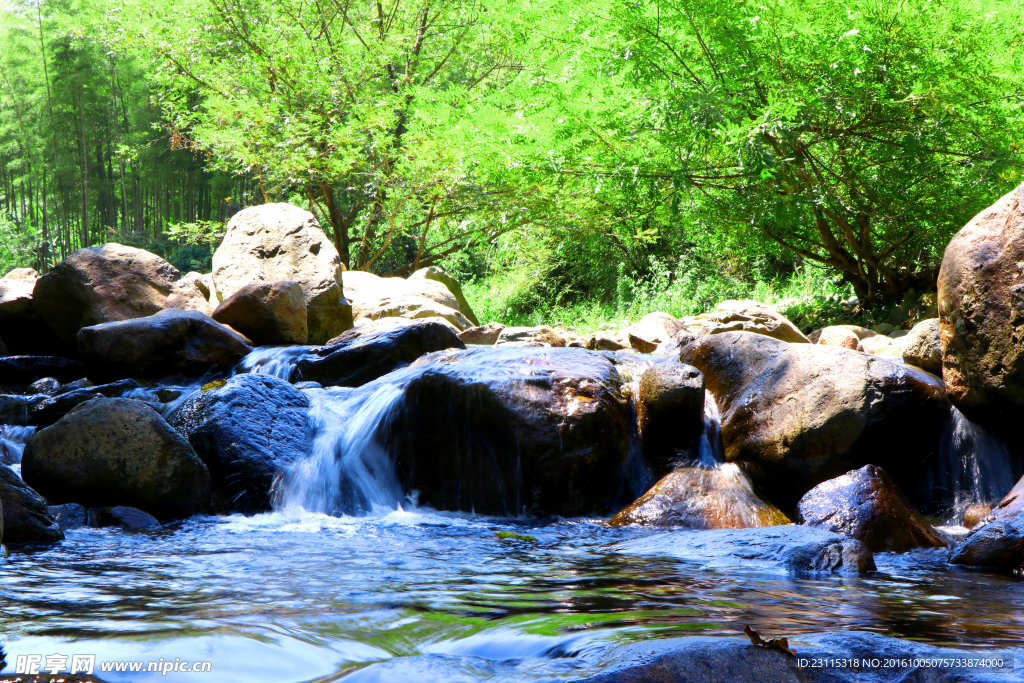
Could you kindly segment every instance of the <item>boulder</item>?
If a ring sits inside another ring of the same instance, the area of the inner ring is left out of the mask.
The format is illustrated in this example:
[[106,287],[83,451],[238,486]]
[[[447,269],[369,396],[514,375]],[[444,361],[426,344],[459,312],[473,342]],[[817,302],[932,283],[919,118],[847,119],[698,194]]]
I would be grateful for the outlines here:
[[30,280],[33,282],[39,278],[39,274],[35,269],[28,267],[23,268],[15,268],[10,271],[0,279],[9,280]]
[[84,387],[55,395],[28,407],[28,423],[42,428],[52,425],[78,405],[96,397],[105,397],[109,398],[120,397],[127,392],[143,388],[136,380],[126,379],[104,385]]
[[236,330],[257,344],[266,345],[306,344],[308,338],[306,305],[301,285],[297,281],[254,282],[243,286],[223,301],[212,314],[213,319]]
[[943,366],[942,373],[951,400],[969,419],[1005,436],[1016,430],[1016,418],[1024,412],[1024,314],[1024,284],[1020,264],[1024,262],[1024,186],[1023,184],[980,213],[953,237],[946,248],[938,278],[938,299]]
[[356,387],[369,382],[408,364],[427,353],[453,348],[466,348],[451,328],[443,323],[426,320],[398,326],[360,336],[315,350],[314,355],[297,360],[294,381],[314,381],[323,385]]
[[598,331],[592,338],[588,339],[585,348],[590,350],[609,351],[618,351],[630,348],[628,344],[621,340],[604,332]]
[[433,322],[441,324],[449,328],[454,334],[459,335],[459,329],[443,318],[434,317],[419,319],[388,317],[373,320],[369,319],[362,319],[351,329],[328,341],[324,346],[333,346],[375,333],[425,322]]
[[151,408],[142,402],[121,398],[97,398],[77,406],[55,424],[37,432],[25,449],[22,460],[22,477],[49,499],[57,503],[75,502],[90,507],[125,505],[142,509],[161,519],[181,518],[206,511],[210,500],[210,476],[208,470],[184,437],[177,433]]
[[179,271],[162,258],[143,250],[114,243],[109,243],[75,251],[37,280],[33,292],[32,304],[35,311],[66,344],[75,344],[78,332],[81,328],[114,321],[120,321],[153,315],[166,307],[167,299],[180,275]]
[[801,524],[824,529],[862,541],[872,552],[903,552],[919,547],[945,547],[946,543],[917,510],[913,508],[901,490],[882,468],[872,465],[866,466],[820,484],[803,496],[797,507],[797,517]]
[[862,327],[854,325],[842,325],[838,326],[851,332],[857,336],[858,340],[862,340],[876,335],[877,333],[872,330]]
[[994,510],[991,506],[983,504],[972,504],[965,509],[962,518],[962,524],[967,530],[972,529],[976,526]]
[[57,356],[7,356],[0,359],[0,387],[6,387],[27,386],[40,379],[50,377],[62,382],[69,382],[84,377],[87,372],[86,366],[75,360]]
[[721,413],[721,431],[726,461],[739,463],[771,501],[786,511],[817,484],[868,464],[880,465],[902,486],[911,491],[924,462],[939,450],[943,422],[949,410],[941,380],[921,370],[839,347],[805,344],[789,344],[761,335],[733,332],[706,336],[682,349],[681,360],[700,369]]
[[950,564],[956,564],[997,569],[1007,571],[1017,571],[1024,568],[1024,510],[1018,512],[978,524],[954,547],[949,560]]
[[475,326],[480,326],[480,322],[476,317],[463,293],[460,283],[453,277],[438,266],[430,266],[418,270],[408,277],[411,282],[420,279],[432,280],[444,284],[455,298],[458,304],[457,309]]
[[85,507],[75,503],[63,504],[65,505],[48,506],[48,510],[50,514],[56,521],[62,530],[66,531],[80,528],[86,525],[87,517],[87,511]]
[[677,469],[664,477],[639,499],[609,520],[609,526],[621,526],[633,524],[656,526],[676,526],[699,529],[747,528],[791,524],[791,520],[775,507],[759,498],[755,493],[748,477],[735,465],[726,464],[719,468],[707,469],[691,467]]
[[1022,477],[990,512],[990,519],[999,519],[1011,516],[1024,511],[1024,477]]
[[2,527],[2,541],[7,544],[46,543],[60,542],[64,539],[63,531],[55,518],[51,515],[43,498],[23,481],[15,472],[5,465],[0,465],[0,504],[2,504]]
[[507,327],[499,323],[492,322],[485,325],[471,328],[463,331],[458,334],[459,338],[466,344],[483,345],[493,346],[496,343],[501,332]]
[[500,332],[495,345],[500,346],[505,344],[521,342],[539,342],[554,347],[564,347],[566,343],[564,338],[548,325],[533,327],[506,327]]
[[[406,279],[398,277],[381,277],[365,271],[349,271],[345,273],[346,293],[352,301],[356,318],[365,317],[363,311],[375,309],[377,301],[405,297],[416,297],[430,300],[439,305],[460,312],[458,299],[452,291],[443,283],[437,280],[423,277]],[[467,328],[477,324],[471,322]]]
[[410,295],[393,296],[361,302],[354,305],[357,320],[374,320],[392,317],[411,319],[442,318],[460,331],[472,328],[473,324],[457,310],[437,303],[425,297]]
[[887,336],[895,330],[894,326],[886,322],[884,322],[879,324],[872,327],[870,330],[879,335]]
[[858,348],[861,352],[874,355],[878,355],[884,350],[893,346],[893,341],[889,337],[882,335],[876,335],[864,339],[860,341]]
[[203,276],[196,272],[190,272],[175,282],[165,303],[165,308],[172,308],[186,310],[195,310],[211,316],[215,307],[209,301],[209,289],[203,280]]
[[636,403],[639,433],[647,462],[654,470],[656,476],[661,476],[673,468],[689,444],[700,437],[704,426],[704,377],[696,368],[674,361],[668,361],[652,365],[644,371],[640,378]]
[[440,352],[420,359],[400,377],[405,390],[380,427],[379,440],[394,459],[403,490],[418,489],[421,503],[440,509],[474,511],[481,514],[555,514],[567,516],[611,512],[644,491],[646,482],[631,478],[643,464],[630,459],[629,439],[631,412],[614,364],[606,356],[578,349],[516,347],[492,349],[478,348]]
[[842,327],[836,326],[830,326],[823,329],[818,337],[817,344],[841,347],[853,350],[857,350],[860,341],[857,335],[852,331]]
[[728,300],[719,304],[715,311],[684,319],[683,324],[688,331],[698,336],[728,332],[741,331],[757,333],[784,341],[796,343],[810,343],[795,325],[769,306],[758,302],[747,300]]
[[128,531],[152,528],[158,528],[162,525],[155,517],[141,510],[125,506],[114,506],[110,507],[91,508],[87,512],[87,518],[86,525],[95,528],[118,527]]
[[674,317],[664,312],[654,312],[646,315],[628,330],[628,337],[631,347],[643,353],[653,353],[660,345],[673,339],[684,330],[683,323]]
[[78,347],[89,368],[89,378],[100,381],[129,377],[145,377],[157,379],[179,373],[200,374],[209,370],[230,367],[251,351],[246,339],[230,328],[197,311],[169,309],[147,317],[86,327],[81,329],[78,336]]
[[707,569],[735,570],[740,569],[763,571],[780,570],[799,573],[814,572],[852,574],[862,574],[875,570],[872,552],[862,542],[820,529],[791,524],[787,525],[740,529],[690,530],[664,533],[625,541],[612,546],[615,552],[630,555],[671,557],[697,564]]
[[246,208],[234,215],[228,223],[224,239],[213,255],[213,276],[217,298],[223,302],[244,286],[254,283],[285,281],[297,281],[301,286],[306,304],[308,343],[321,344],[352,327],[352,310],[342,291],[342,265],[337,250],[321,229],[312,213],[290,205],[277,203]]
[[940,326],[939,319],[934,318],[925,320],[915,325],[906,336],[905,341],[901,344],[903,358],[905,362],[940,376],[942,372],[942,356],[940,340]]
[[290,465],[305,456],[309,448],[307,421],[309,402],[305,395],[286,381],[270,375],[242,374],[231,378],[221,387],[191,394],[168,416],[168,423],[184,436],[209,469],[213,488],[213,507],[218,512],[251,514],[269,511],[271,507],[271,490],[276,478]]

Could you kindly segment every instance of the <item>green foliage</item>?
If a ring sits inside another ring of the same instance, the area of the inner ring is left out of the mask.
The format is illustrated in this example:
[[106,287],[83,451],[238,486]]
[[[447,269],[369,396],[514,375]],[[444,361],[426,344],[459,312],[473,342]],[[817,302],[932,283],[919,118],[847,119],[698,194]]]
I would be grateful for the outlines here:
[[0,218],[0,277],[16,268],[32,267],[35,263],[34,243],[30,236],[20,233],[12,222]]
[[530,543],[534,543],[537,541],[536,537],[529,535],[524,535],[508,531],[499,531],[494,534],[500,540],[516,540]]

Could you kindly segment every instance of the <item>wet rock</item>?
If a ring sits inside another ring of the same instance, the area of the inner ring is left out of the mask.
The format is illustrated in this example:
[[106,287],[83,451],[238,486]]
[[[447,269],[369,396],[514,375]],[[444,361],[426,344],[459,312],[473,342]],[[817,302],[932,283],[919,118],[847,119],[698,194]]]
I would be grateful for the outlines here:
[[791,520],[782,512],[756,495],[748,478],[735,465],[727,464],[720,468],[706,469],[691,467],[678,469],[663,477],[658,483],[631,505],[617,514],[607,523],[611,526],[623,526],[633,524],[656,526],[676,526],[699,529],[747,528],[791,524]]
[[816,342],[818,344],[841,347],[857,351],[860,341],[855,333],[842,327],[834,326],[823,328]]
[[127,505],[145,510],[160,519],[181,518],[205,511],[210,501],[210,474],[189,443],[145,403],[123,398],[96,398],[77,406],[53,425],[37,432],[25,449],[22,460],[22,474],[26,481],[55,503],[79,503],[89,507]]
[[45,395],[50,396],[57,394],[61,388],[61,384],[56,378],[50,377],[44,377],[30,384],[28,388],[28,393]]
[[795,325],[769,306],[758,302],[746,300],[729,300],[719,304],[715,311],[682,320],[687,330],[699,337],[705,335],[742,331],[760,334],[784,341],[796,343],[810,343]]
[[860,541],[819,529],[796,525],[784,525],[742,529],[688,530],[666,533],[625,541],[613,546],[616,552],[630,555],[665,556],[699,564],[710,569],[784,570],[794,572],[813,572],[861,574],[875,570],[872,552]]
[[158,528],[162,525],[155,517],[141,510],[125,506],[114,506],[110,507],[91,508],[87,512],[86,525],[94,528],[117,527],[130,531],[152,528]]
[[631,347],[643,353],[653,353],[660,345],[673,339],[684,330],[682,322],[667,313],[661,312],[654,312],[644,316],[641,320],[630,328],[628,332],[628,337]]
[[46,543],[60,542],[64,539],[63,531],[48,509],[45,500],[34,490],[27,485],[15,472],[5,465],[0,465],[0,505],[2,509],[3,530],[2,541],[7,544]]
[[962,526],[968,529],[972,529],[976,526],[994,510],[991,506],[983,504],[974,504],[967,507],[964,511],[962,518]]
[[294,281],[276,281],[245,284],[223,301],[212,314],[214,320],[231,327],[252,340],[255,344],[266,345],[306,344],[308,338],[306,305],[301,285]]
[[1022,477],[993,509],[990,513],[991,519],[999,519],[1011,516],[1024,511],[1024,477]]
[[913,508],[903,493],[882,468],[870,464],[820,484],[804,495],[797,507],[798,521],[802,524],[831,531],[862,541],[872,552],[902,552],[919,547],[945,547],[946,543],[917,510]]
[[565,339],[548,325],[533,327],[505,327],[500,333],[495,345],[520,342],[538,342],[547,344],[553,347],[565,347]]
[[15,271],[0,279],[0,328],[3,332],[4,344],[8,350],[3,355],[66,355],[75,353],[73,345],[65,345],[41,318],[37,314],[33,305],[33,291],[38,274],[32,269],[23,269],[31,272],[23,277],[15,277]]
[[482,514],[560,514],[565,516],[608,512],[644,491],[630,486],[628,434],[632,414],[621,390],[621,381],[612,362],[604,355],[577,349],[502,347],[448,351],[425,357],[413,364],[402,398],[380,429],[380,441],[394,455],[399,479],[405,490],[418,489],[421,502],[439,509],[475,511]]
[[707,389],[713,394],[721,413],[722,438],[726,460],[740,464],[768,499],[783,509],[791,509],[803,494],[821,482],[871,463],[883,467],[903,488],[912,489],[923,462],[937,452],[949,405],[939,379],[921,370],[838,347],[806,344],[789,344],[760,335],[733,332],[706,336],[682,349],[681,360],[698,368],[705,376]]
[[234,215],[228,223],[224,239],[213,255],[213,276],[217,295],[222,302],[249,283],[295,281],[301,285],[306,305],[308,343],[321,344],[352,327],[352,307],[343,295],[341,263],[337,250],[321,229],[315,217],[309,212],[287,204],[276,203],[246,208]]
[[4,343],[2,339],[0,339],[0,357],[4,357],[10,355],[9,349]]
[[465,344],[486,345],[491,346],[496,343],[502,331],[507,327],[499,323],[492,323],[468,329],[459,333],[459,337]]
[[466,348],[448,325],[430,321],[418,321],[413,324],[383,330],[317,350],[315,357],[298,360],[295,381],[315,381],[327,386],[360,386],[410,363],[426,353],[452,348]]
[[141,388],[140,384],[136,380],[127,379],[105,385],[91,386],[64,392],[31,405],[28,410],[28,423],[40,427],[48,427],[65,415],[76,406],[98,396],[110,398],[123,396],[126,392]]
[[937,375],[942,375],[942,355],[940,341],[940,324],[937,318],[923,320],[911,329],[902,345],[902,356],[905,362]]
[[1020,265],[1024,260],[1024,184],[979,214],[954,236],[946,248],[938,278],[938,296],[944,380],[951,400],[969,419],[998,433],[1009,435],[1017,430],[1016,419],[1024,410],[1024,290]]
[[459,335],[459,329],[443,318],[431,317],[419,319],[391,317],[376,319],[360,319],[355,327],[328,341],[324,346],[334,346],[379,332],[417,324],[423,322],[432,322],[441,324],[451,329],[454,334]]
[[57,356],[9,356],[0,358],[0,386],[8,387],[27,386],[40,379],[48,377],[63,381],[69,381],[76,380],[86,375],[86,366],[79,361]]
[[233,330],[196,311],[186,311],[171,309],[147,317],[86,327],[79,332],[78,345],[83,358],[88,365],[90,379],[102,381],[131,377],[161,378],[177,373],[200,373],[233,365],[252,350],[245,339]]
[[66,531],[80,528],[86,525],[87,517],[87,509],[83,506],[75,503],[63,504],[65,505],[48,506],[48,510],[51,516],[55,519],[62,530]]
[[672,469],[690,442],[700,437],[704,424],[704,377],[696,368],[674,361],[668,361],[652,365],[641,374],[636,404],[639,431],[645,455],[656,476],[661,476]]
[[[869,632],[850,631],[796,635],[788,631],[778,632],[774,623],[768,623],[760,634],[767,639],[788,634],[789,645],[798,653],[795,657],[776,649],[753,647],[747,637],[706,636],[651,640],[615,647],[605,656],[599,673],[572,683],[895,683],[899,681],[918,683],[993,683],[1014,680],[1012,654],[1000,653],[1010,666],[1005,673],[995,674],[988,671],[955,666],[956,662],[992,657],[991,650],[970,651],[937,647]],[[819,665],[824,662],[871,661],[885,659],[891,665],[884,667],[833,667]],[[926,659],[936,666],[919,666]],[[763,628],[755,622],[755,630]]]
[[463,293],[460,283],[442,268],[437,266],[430,266],[418,270],[409,276],[409,281],[414,282],[419,279],[433,280],[442,284],[448,289],[455,298],[458,304],[457,309],[475,326],[480,326],[480,322],[476,317]]
[[75,344],[78,331],[83,327],[153,315],[165,307],[167,298],[181,273],[161,257],[142,250],[113,243],[77,250],[36,281],[33,293],[33,308],[66,344]]
[[986,520],[972,529],[963,540],[954,547],[949,560],[950,564],[956,564],[1012,571],[1024,568],[1024,511],[991,520]]
[[310,435],[307,426],[308,399],[303,393],[284,380],[268,375],[241,374],[231,378],[220,388],[191,394],[168,418],[169,424],[185,437],[209,469],[214,492],[213,505],[217,512],[252,514],[271,510],[271,492],[275,479],[287,466],[307,455]]

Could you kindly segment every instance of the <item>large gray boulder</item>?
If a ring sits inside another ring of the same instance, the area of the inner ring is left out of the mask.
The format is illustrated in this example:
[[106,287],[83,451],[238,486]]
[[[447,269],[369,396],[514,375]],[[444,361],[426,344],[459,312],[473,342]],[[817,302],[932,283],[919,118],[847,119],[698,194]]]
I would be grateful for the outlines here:
[[797,510],[800,523],[838,533],[861,541],[874,552],[903,552],[920,547],[946,547],[945,541],[912,505],[894,481],[880,468],[873,465],[866,466],[820,484],[808,492],[799,502]]
[[307,455],[310,437],[307,421],[309,402],[305,395],[286,381],[270,375],[242,374],[231,378],[221,387],[193,393],[167,417],[169,424],[185,437],[210,470],[214,492],[213,503],[218,512],[252,514],[271,510],[272,485],[288,466]]
[[273,345],[306,344],[308,339],[307,307],[301,285],[294,281],[251,283],[242,287],[224,300],[211,315],[213,319],[238,331],[258,345]]
[[299,282],[306,304],[308,343],[321,344],[352,327],[352,310],[342,291],[342,265],[336,248],[323,232],[312,213],[287,204],[277,203],[250,207],[239,212],[229,221],[224,239],[213,255],[213,275],[217,296],[223,301],[245,286],[253,283],[287,281]]
[[147,317],[86,327],[80,330],[78,336],[78,348],[89,369],[89,378],[103,381],[129,377],[160,378],[179,373],[200,374],[209,370],[230,367],[251,351],[246,339],[230,328],[217,322],[200,312],[169,309]]
[[614,546],[615,552],[629,555],[670,557],[698,564],[707,569],[741,569],[763,571],[779,570],[799,573],[810,572],[861,574],[875,570],[872,553],[862,542],[827,531],[799,525],[784,525],[741,529],[689,530],[665,533],[625,541]]
[[126,320],[153,315],[167,306],[167,299],[180,276],[180,272],[162,258],[143,250],[114,243],[110,243],[75,251],[35,282],[32,300],[34,309],[66,344],[75,344],[78,332],[81,328],[109,322]]
[[951,400],[969,419],[1002,434],[1011,434],[1017,431],[1017,419],[1024,410],[1024,311],[1020,263],[1024,263],[1024,185],[1021,185],[972,219],[947,245],[938,277],[938,297],[943,363],[942,374]]
[[840,347],[811,344],[790,344],[764,336],[741,331],[704,336],[682,349],[681,360],[698,368],[705,376],[706,384],[721,411],[721,433],[726,460],[740,465],[772,502],[787,510],[815,485],[871,463],[883,467],[904,489],[912,490],[927,459],[937,452],[949,406],[940,379],[915,368]]
[[5,465],[0,465],[0,507],[2,511],[0,518],[0,530],[3,542],[9,544],[44,543],[58,542],[64,539],[63,531],[57,521],[49,511],[45,500],[22,480],[15,472]]
[[207,468],[184,437],[171,428],[151,407],[138,401],[120,398],[96,398],[76,407],[53,425],[36,433],[25,449],[22,459],[22,475],[26,482],[55,503],[78,503],[88,507],[124,505],[141,509],[161,519],[182,518],[206,511],[210,501],[210,476]]
[[942,372],[942,356],[940,338],[940,321],[936,318],[931,318],[920,322],[914,326],[902,341],[902,357],[906,363],[919,367],[933,374],[941,376]]

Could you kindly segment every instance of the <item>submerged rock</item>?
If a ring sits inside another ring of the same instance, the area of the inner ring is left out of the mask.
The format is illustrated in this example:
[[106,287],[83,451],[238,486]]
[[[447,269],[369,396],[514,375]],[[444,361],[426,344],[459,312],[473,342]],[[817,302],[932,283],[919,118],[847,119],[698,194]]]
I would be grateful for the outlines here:
[[667,361],[655,364],[645,370],[641,376],[636,404],[639,431],[645,456],[657,475],[661,476],[673,467],[681,452],[695,439],[700,438],[704,425],[705,384],[703,375],[694,367],[673,361]]
[[327,238],[312,213],[287,204],[274,203],[246,208],[234,215],[228,223],[224,239],[213,255],[213,277],[217,295],[223,301],[245,286],[254,283],[285,281],[296,281],[301,286],[306,305],[308,344],[321,344],[352,327],[352,307],[344,297],[340,257],[333,243]]
[[236,330],[250,339],[256,344],[267,345],[307,344],[308,336],[306,303],[301,285],[293,280],[271,282],[251,283],[240,288],[222,302],[211,315],[213,319]]
[[241,374],[231,378],[222,387],[192,394],[168,417],[169,424],[185,437],[209,469],[214,492],[213,505],[218,512],[252,514],[271,510],[271,491],[276,478],[287,466],[307,455],[310,437],[307,426],[308,400],[304,394],[284,380],[268,375]]
[[63,532],[57,521],[49,511],[43,497],[25,483],[15,472],[5,465],[0,465],[0,505],[2,509],[2,541],[7,544],[46,543],[60,542],[65,538]]
[[676,526],[701,529],[747,528],[791,524],[791,520],[773,505],[762,500],[755,494],[748,478],[735,465],[727,464],[718,469],[691,468],[680,468],[663,477],[658,483],[631,505],[614,516],[607,524],[614,526],[637,524],[656,526]]
[[84,506],[74,503],[69,503],[61,505],[48,506],[48,510],[53,518],[57,521],[61,529],[66,531],[80,528],[86,524],[87,518],[87,511]]
[[78,335],[78,347],[89,367],[89,377],[98,380],[109,380],[131,377],[161,378],[178,373],[200,373],[233,365],[251,351],[246,339],[230,328],[197,311],[166,310],[148,317],[82,328]]
[[22,460],[22,475],[27,482],[55,503],[79,503],[89,507],[124,505],[140,508],[161,519],[180,518],[206,511],[210,498],[210,476],[207,468],[186,440],[174,430],[149,406],[138,401],[120,398],[96,398],[77,406],[53,425],[37,432],[25,448]]
[[839,347],[805,344],[788,344],[759,334],[730,332],[702,337],[682,350],[680,359],[697,367],[706,377],[706,384],[721,411],[722,440],[727,461],[739,463],[770,500],[786,510],[817,484],[868,464],[881,465],[903,488],[911,488],[919,477],[921,464],[938,451],[943,423],[949,408],[941,380],[921,370]]
[[361,336],[316,350],[315,357],[301,358],[296,365],[296,381],[314,381],[323,385],[338,386],[360,386],[408,364],[427,353],[452,348],[466,348],[449,326],[434,321],[417,321],[408,325],[402,325]]
[[576,349],[502,347],[447,351],[422,358],[399,380],[406,384],[400,401],[381,426],[380,439],[388,453],[394,454],[399,479],[405,490],[417,489],[421,502],[439,509],[475,511],[484,514],[546,514],[575,515],[608,512],[621,500],[635,496],[629,485],[629,436],[631,415],[614,364],[602,354]]
[[938,296],[944,380],[951,400],[969,419],[1002,434],[1012,434],[1018,430],[1016,419],[1024,410],[1024,302],[1020,265],[1024,260],[1024,185],[1020,185],[973,218],[947,245],[938,277]]
[[87,511],[87,526],[96,528],[117,527],[130,531],[151,528],[158,528],[162,525],[155,517],[139,509],[123,506],[114,506],[112,507],[92,508]]
[[613,546],[616,552],[630,555],[665,556],[699,564],[712,569],[786,570],[792,572],[813,572],[861,574],[875,570],[872,552],[860,541],[819,529],[796,525],[784,525],[745,529],[687,530],[666,533],[625,541]]
[[798,522],[805,525],[824,529],[862,541],[873,552],[902,552],[919,547],[945,547],[946,543],[917,510],[913,508],[903,493],[882,468],[872,465],[866,466],[820,484],[804,495],[797,507]]

